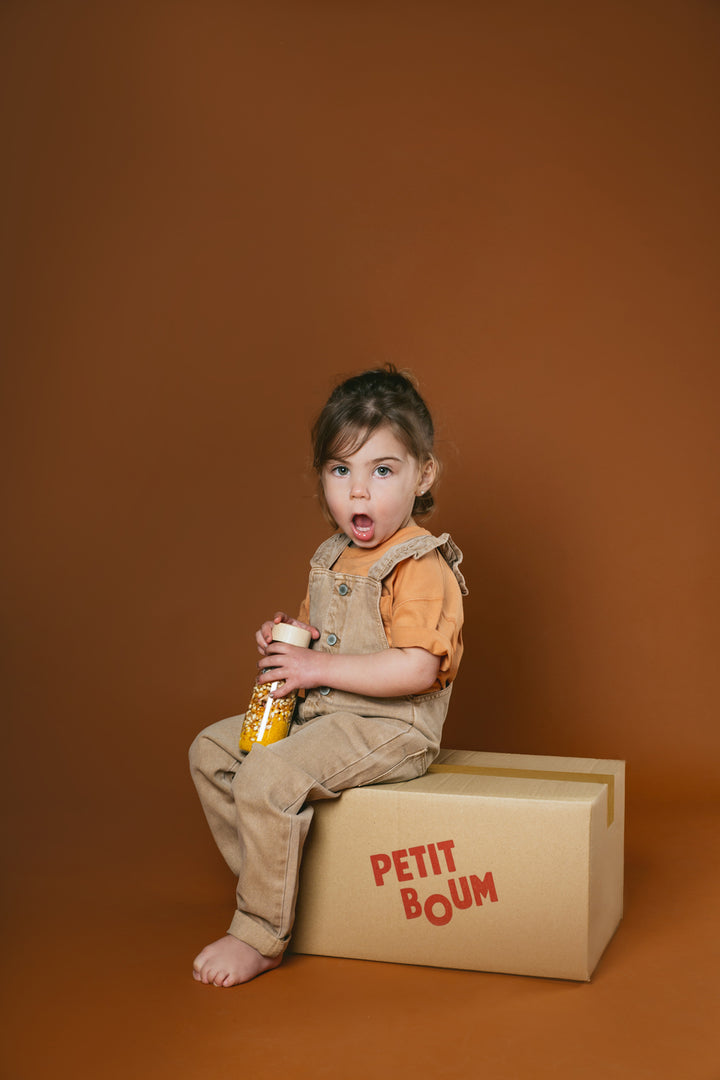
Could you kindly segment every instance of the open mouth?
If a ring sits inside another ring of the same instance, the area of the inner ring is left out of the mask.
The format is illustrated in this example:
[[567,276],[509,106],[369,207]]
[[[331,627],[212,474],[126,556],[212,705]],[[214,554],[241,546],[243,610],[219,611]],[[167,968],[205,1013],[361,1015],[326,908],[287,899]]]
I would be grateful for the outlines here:
[[355,539],[362,542],[366,542],[372,539],[374,532],[374,522],[368,515],[362,514],[357,514],[352,517],[351,522],[352,532]]

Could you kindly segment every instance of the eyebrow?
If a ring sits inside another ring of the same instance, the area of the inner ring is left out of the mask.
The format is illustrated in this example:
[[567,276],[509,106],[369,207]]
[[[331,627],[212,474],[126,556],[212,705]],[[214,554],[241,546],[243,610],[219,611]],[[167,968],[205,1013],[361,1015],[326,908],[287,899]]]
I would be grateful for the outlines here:
[[[392,455],[385,455],[372,460],[368,463],[372,465],[377,465],[384,462],[394,461],[395,462],[401,463],[406,459]],[[328,464],[332,463],[337,464],[345,464],[348,460],[345,458],[337,457],[328,459]]]

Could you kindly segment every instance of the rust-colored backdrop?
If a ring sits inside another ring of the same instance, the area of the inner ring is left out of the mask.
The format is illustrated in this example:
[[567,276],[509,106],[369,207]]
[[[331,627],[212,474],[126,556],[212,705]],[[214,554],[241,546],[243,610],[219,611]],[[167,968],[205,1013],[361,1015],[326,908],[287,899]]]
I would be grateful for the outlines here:
[[209,841],[186,770],[186,747],[199,727],[245,707],[255,669],[254,629],[271,611],[300,603],[309,555],[326,533],[307,468],[309,422],[338,377],[387,360],[413,369],[435,414],[445,471],[431,528],[450,531],[466,555],[466,651],[446,730],[448,747],[627,758],[630,798],[705,799],[718,794],[719,287],[718,7],[702,0],[474,3],[167,2],[50,4],[7,2],[2,9],[2,247],[4,795],[12,813],[9,846],[18,856],[85,862],[85,837],[100,830],[120,862],[171,859],[175,848],[209,866]]

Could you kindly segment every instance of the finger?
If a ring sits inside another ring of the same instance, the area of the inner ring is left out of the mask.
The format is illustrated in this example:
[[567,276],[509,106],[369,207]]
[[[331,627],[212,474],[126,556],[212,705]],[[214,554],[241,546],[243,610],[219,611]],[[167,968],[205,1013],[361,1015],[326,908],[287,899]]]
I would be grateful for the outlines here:
[[279,685],[276,689],[270,692],[269,696],[275,700],[286,696],[300,687],[297,681],[288,676],[288,678],[278,680]]
[[265,666],[271,666],[276,665],[282,661],[284,654],[282,650],[276,648],[277,643],[272,643],[265,647],[263,659],[262,659],[257,662],[257,666],[261,668]]
[[275,669],[270,670],[270,669],[263,668],[257,677],[256,682],[259,685],[263,685],[277,681],[280,677]]
[[266,647],[266,656],[269,658],[283,657],[293,654],[291,653],[299,647],[283,642],[273,641]]

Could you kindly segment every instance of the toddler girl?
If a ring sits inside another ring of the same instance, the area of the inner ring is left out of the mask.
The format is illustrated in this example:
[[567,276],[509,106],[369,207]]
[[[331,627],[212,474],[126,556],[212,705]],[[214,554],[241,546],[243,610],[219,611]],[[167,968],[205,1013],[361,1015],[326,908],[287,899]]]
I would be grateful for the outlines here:
[[[194,979],[226,988],[247,981],[280,964],[293,924],[301,855],[316,800],[334,798],[351,786],[412,779],[423,774],[438,752],[445,715],[462,653],[462,597],[467,591],[458,566],[463,556],[447,534],[436,537],[414,522],[433,508],[432,487],[437,477],[431,415],[411,380],[390,365],[349,378],[334,390],[313,427],[314,464],[323,508],[335,531],[312,556],[308,590],[297,619],[279,611],[257,631],[259,683],[283,680],[276,697],[300,688],[306,691],[287,739],[265,746],[257,744],[247,755],[238,749],[243,715],[214,723],[197,737],[190,750],[191,772],[216,843],[238,880],[235,911],[227,935],[203,949],[193,962]],[[282,621],[310,629],[313,641],[311,650],[271,640],[272,625]]]

